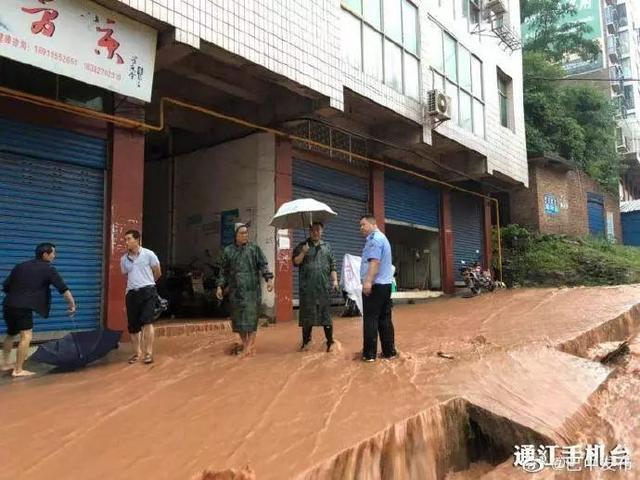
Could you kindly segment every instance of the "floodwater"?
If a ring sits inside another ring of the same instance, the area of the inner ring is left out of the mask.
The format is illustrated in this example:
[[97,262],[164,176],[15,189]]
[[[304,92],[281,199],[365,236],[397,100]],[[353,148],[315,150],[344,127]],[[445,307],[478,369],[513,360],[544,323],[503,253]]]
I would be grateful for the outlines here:
[[[363,364],[357,360],[361,344],[361,320],[336,318],[334,329],[338,344],[332,353],[324,353],[321,330],[315,331],[312,351],[297,353],[300,332],[295,324],[284,324],[259,330],[257,357],[242,360],[226,353],[234,337],[227,333],[159,340],[154,366],[126,365],[127,345],[104,363],[79,372],[18,381],[1,380],[0,394],[0,479],[233,479],[386,479],[564,478],[562,472],[527,474],[513,467],[513,446],[527,444],[559,445],[606,442],[609,450],[618,442],[631,450],[634,464],[640,465],[640,384],[639,345],[637,337],[631,342],[631,352],[616,367],[592,360],[634,333],[640,325],[640,286],[502,291],[470,299],[439,299],[423,305],[399,306],[394,311],[397,345],[402,355],[397,360]],[[640,478],[636,468],[614,478]],[[599,473],[582,473],[565,478],[598,478]],[[442,358],[439,351],[454,358]]]

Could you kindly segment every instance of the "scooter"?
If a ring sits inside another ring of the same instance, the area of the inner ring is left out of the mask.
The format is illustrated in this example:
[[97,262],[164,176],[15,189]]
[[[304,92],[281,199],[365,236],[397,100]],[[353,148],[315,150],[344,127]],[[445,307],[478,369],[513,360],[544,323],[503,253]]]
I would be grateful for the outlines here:
[[473,263],[469,265],[463,260],[461,262],[461,267],[459,270],[465,282],[465,284],[471,292],[472,296],[479,294],[483,290],[492,292],[496,289],[497,285],[494,281],[489,270],[482,270],[479,259],[479,253],[477,250],[478,258]]

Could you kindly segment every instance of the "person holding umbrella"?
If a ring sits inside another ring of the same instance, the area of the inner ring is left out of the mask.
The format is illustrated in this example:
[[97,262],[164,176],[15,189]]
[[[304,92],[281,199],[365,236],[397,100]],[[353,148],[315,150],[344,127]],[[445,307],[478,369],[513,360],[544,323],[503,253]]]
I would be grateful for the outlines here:
[[255,355],[255,343],[261,297],[260,276],[267,282],[267,288],[269,292],[273,291],[273,275],[269,269],[267,260],[260,247],[249,242],[248,224],[238,223],[235,227],[235,242],[224,249],[221,261],[221,268],[217,283],[216,297],[221,301],[223,297],[223,288],[228,288],[231,310],[232,327],[234,332],[238,333],[242,342],[243,355],[247,357]]
[[3,354],[1,370],[10,370],[9,359],[13,344],[14,337],[19,334],[20,340],[17,351],[15,366],[12,373],[12,377],[23,377],[30,376],[35,373],[22,368],[27,356],[29,345],[32,339],[33,315],[34,311],[46,319],[49,315],[51,304],[51,297],[50,286],[53,285],[64,298],[68,305],[67,313],[71,316],[75,314],[76,308],[75,301],[71,292],[55,268],[52,264],[56,256],[56,246],[50,243],[40,243],[35,250],[35,259],[24,262],[14,267],[9,276],[4,280],[2,289],[6,295],[3,305],[3,314],[7,329],[7,334],[3,343]]
[[302,329],[302,340],[301,351],[307,350],[314,326],[323,326],[326,338],[326,351],[330,352],[334,342],[330,306],[331,287],[334,291],[338,291],[339,287],[336,268],[336,263],[330,245],[322,240],[324,225],[320,222],[314,222],[309,229],[309,238],[295,247],[293,254],[293,264],[299,268],[299,298],[300,302],[299,319],[299,325]]

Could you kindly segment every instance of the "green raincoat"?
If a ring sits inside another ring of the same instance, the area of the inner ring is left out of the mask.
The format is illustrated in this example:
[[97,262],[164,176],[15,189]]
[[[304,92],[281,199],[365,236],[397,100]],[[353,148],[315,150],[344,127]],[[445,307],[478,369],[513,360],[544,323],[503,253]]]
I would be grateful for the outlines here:
[[[300,303],[299,318],[299,326],[328,326],[332,325],[330,309],[331,303],[330,299],[331,295],[331,272],[336,271],[336,263],[330,245],[321,240],[318,245],[312,245],[299,267],[299,299]],[[301,243],[294,249],[293,258],[297,257],[301,252],[303,247],[309,240]]]
[[266,281],[274,277],[269,270],[267,261],[260,247],[250,243],[243,246],[238,246],[234,243],[224,249],[221,260],[221,270],[218,278],[217,285],[223,288],[228,286],[231,309],[231,316],[233,331],[238,333],[253,332],[257,330],[258,319],[261,301],[261,290],[260,277],[262,276]]

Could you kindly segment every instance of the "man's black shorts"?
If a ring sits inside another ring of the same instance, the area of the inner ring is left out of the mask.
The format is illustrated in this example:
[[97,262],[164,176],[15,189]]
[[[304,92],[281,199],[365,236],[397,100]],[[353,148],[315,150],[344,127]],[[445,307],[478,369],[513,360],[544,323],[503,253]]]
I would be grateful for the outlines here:
[[7,326],[7,334],[11,336],[17,335],[22,331],[33,329],[33,310],[26,308],[17,308],[4,305],[3,308],[3,314],[4,320]]
[[154,310],[157,297],[157,292],[155,286],[150,286],[133,291],[129,291],[126,295],[126,304],[128,324],[128,329],[129,333],[134,334],[139,333],[144,325],[152,323],[155,319],[155,314]]

